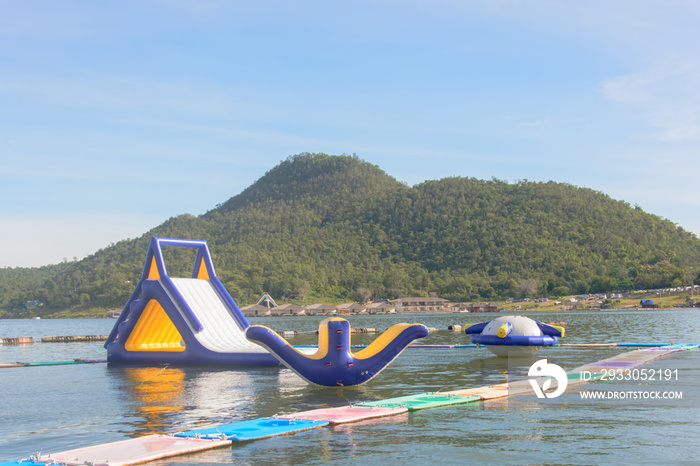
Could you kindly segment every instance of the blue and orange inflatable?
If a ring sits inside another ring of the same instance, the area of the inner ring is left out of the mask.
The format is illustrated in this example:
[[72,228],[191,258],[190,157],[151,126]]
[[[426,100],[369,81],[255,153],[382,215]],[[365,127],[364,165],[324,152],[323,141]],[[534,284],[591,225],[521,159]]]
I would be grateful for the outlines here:
[[350,327],[348,320],[334,317],[320,321],[318,350],[313,354],[305,354],[296,349],[271,329],[257,325],[249,327],[245,333],[247,338],[264,346],[276,357],[301,377],[313,384],[325,386],[347,386],[363,384],[372,379],[391,362],[413,341],[428,335],[428,328],[422,324],[395,324],[383,333],[369,345],[356,353],[351,352]]
[[[150,243],[142,276],[122,311],[105,344],[108,362],[159,364],[163,363],[209,365],[246,366],[276,366],[280,363],[265,349],[247,340],[243,331],[250,325],[217,276],[205,241],[153,237]],[[196,250],[195,264],[190,278],[175,278],[168,275],[163,256],[163,247],[192,248]]]

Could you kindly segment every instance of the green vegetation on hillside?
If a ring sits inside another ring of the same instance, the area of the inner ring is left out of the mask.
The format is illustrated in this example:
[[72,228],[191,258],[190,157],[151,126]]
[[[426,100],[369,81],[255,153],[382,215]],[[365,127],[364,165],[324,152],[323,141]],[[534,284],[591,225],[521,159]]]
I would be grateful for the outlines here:
[[[331,156],[323,154],[301,154],[288,158],[243,192],[201,216],[183,215],[169,220],[137,239],[123,241],[105,248],[84,260],[31,269],[13,268],[0,269],[0,315],[47,315],[67,310],[122,308],[140,275],[150,236],[207,239],[219,277],[240,304],[252,303],[265,291],[276,298],[306,302],[340,302],[358,299],[424,295],[433,292],[454,301],[492,300],[510,296],[550,296],[672,286],[700,283],[700,240],[677,225],[598,192],[561,183],[487,181],[458,177],[426,182],[411,188],[403,185],[377,167],[352,156]],[[170,275],[188,276],[192,259],[185,253],[173,250],[166,258]],[[43,307],[24,310],[28,300],[39,300]]]

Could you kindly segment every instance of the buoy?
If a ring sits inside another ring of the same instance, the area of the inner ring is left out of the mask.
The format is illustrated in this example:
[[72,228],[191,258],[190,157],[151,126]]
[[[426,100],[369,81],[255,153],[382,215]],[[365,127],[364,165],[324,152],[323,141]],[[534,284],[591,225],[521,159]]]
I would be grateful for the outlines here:
[[463,327],[460,325],[449,325],[448,328],[448,330],[453,331],[461,332],[459,331],[461,331]]
[[428,329],[429,333],[433,333],[438,331],[439,329],[435,327],[428,327]]

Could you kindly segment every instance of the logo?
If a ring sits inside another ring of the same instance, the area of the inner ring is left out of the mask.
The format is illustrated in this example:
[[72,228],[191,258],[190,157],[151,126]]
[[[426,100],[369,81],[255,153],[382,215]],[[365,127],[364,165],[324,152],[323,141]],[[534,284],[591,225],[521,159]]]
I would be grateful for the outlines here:
[[[534,363],[530,368],[528,372],[529,382],[536,394],[538,398],[555,398],[561,395],[567,389],[568,380],[566,372],[559,365],[547,363],[547,359],[541,359]],[[557,381],[557,389],[550,393],[545,393],[552,385],[552,377]],[[542,387],[538,384],[542,380]],[[531,378],[536,376],[536,379]]]

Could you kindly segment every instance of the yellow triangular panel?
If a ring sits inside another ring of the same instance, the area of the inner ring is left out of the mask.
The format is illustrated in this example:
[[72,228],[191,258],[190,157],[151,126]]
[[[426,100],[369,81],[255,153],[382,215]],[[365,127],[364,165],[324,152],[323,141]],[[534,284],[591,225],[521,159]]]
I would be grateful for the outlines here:
[[151,265],[148,272],[148,279],[160,279],[160,275],[159,275],[155,257],[153,257],[152,260]]
[[126,351],[156,351],[181,352],[185,350],[185,344],[179,332],[159,302],[154,299],[150,299],[125,344]]
[[210,278],[208,274],[208,273],[204,259],[202,257],[202,261],[201,261],[199,270],[196,278],[201,279],[209,280]]

